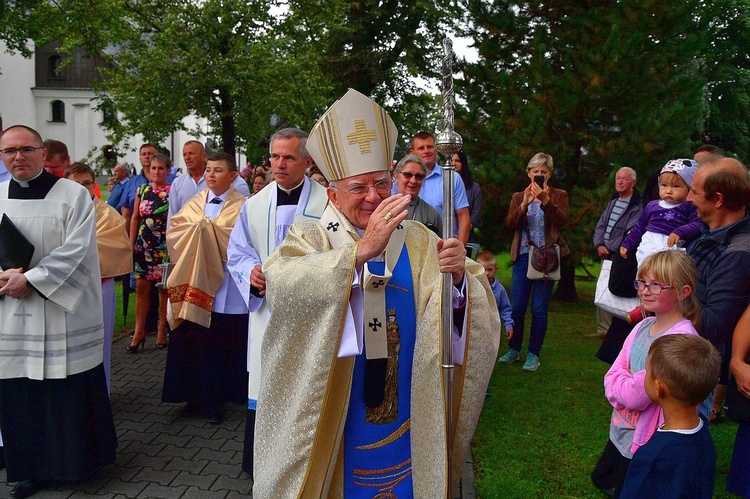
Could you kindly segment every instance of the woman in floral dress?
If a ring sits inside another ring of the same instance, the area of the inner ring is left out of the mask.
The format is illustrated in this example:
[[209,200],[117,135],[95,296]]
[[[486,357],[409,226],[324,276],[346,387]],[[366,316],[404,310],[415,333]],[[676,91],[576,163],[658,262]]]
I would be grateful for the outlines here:
[[[167,176],[170,171],[170,161],[167,156],[160,154],[152,155],[149,169],[152,182],[139,186],[135,200],[130,235],[134,251],[136,287],[135,329],[131,344],[127,349],[130,353],[136,353],[139,347],[145,345],[145,326],[149,308],[149,298],[153,285],[161,280],[163,271],[160,264],[168,262],[166,239],[166,231],[168,208],[168,199],[170,187],[167,183]],[[159,320],[156,347],[160,349],[167,346],[166,321],[167,294],[165,289],[160,289]]]

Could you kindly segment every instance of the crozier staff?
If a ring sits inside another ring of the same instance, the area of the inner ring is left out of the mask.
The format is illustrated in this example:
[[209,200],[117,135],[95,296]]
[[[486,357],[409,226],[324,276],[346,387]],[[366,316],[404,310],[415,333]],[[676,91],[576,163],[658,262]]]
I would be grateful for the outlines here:
[[[498,313],[482,267],[466,258],[463,246],[456,238],[440,240],[421,224],[406,220],[410,195],[392,195],[388,171],[397,137],[396,126],[381,107],[352,89],[315,124],[307,144],[308,150],[331,184],[326,191],[330,202],[321,219],[294,223],[285,239],[263,264],[270,317],[263,341],[261,382],[256,425],[256,455],[253,492],[261,497],[281,497],[301,494],[370,497],[379,492],[404,497],[447,497],[447,479],[447,438],[453,440],[453,476],[458,476],[482,406],[498,346],[500,326]],[[440,347],[441,271],[452,275],[455,316],[454,357],[459,369],[454,379],[458,404],[454,434],[445,435]]]

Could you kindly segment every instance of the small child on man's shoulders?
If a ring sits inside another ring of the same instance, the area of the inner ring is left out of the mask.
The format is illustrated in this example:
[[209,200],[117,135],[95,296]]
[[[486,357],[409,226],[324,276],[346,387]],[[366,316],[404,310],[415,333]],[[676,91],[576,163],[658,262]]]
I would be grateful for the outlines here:
[[508,339],[512,338],[514,322],[511,315],[512,309],[506,290],[495,276],[497,269],[496,259],[494,254],[489,251],[485,250],[478,253],[476,261],[484,267],[486,276],[490,284],[491,289],[494,294],[500,316],[506,330],[506,334]]
[[635,252],[639,267],[649,254],[676,247],[680,240],[691,241],[701,234],[703,225],[697,214],[696,208],[687,198],[694,173],[699,165],[693,159],[673,159],[665,164],[659,175],[659,193],[660,199],[650,202],[643,211],[636,224],[623,241],[620,250],[621,258],[627,258]]
[[629,466],[620,497],[625,498],[675,498],[679,497],[712,498],[714,490],[716,455],[707,420],[698,415],[698,407],[708,396],[718,380],[720,364],[719,354],[707,339],[692,335],[668,335],[656,339],[650,347],[646,364],[645,388],[650,400],[662,408],[664,422],[647,442],[636,451]]

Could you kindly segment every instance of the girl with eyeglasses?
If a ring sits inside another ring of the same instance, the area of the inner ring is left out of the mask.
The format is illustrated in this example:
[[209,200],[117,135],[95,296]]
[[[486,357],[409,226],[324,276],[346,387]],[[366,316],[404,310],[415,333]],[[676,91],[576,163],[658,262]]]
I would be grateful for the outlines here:
[[641,265],[634,283],[644,310],[653,314],[636,325],[625,341],[622,350],[604,378],[605,395],[613,407],[609,432],[610,438],[591,477],[597,487],[618,497],[634,452],[641,446],[646,443],[664,421],[661,408],[650,401],[644,385],[647,354],[652,343],[661,336],[673,334],[698,334],[696,330],[700,322],[700,306],[694,294],[696,275],[695,265],[691,257],[679,251],[661,251],[648,256]]

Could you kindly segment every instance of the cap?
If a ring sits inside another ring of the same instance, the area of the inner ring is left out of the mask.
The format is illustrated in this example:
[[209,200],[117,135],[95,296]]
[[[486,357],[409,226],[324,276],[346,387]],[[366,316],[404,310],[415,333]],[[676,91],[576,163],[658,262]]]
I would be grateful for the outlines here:
[[689,188],[694,174],[698,167],[698,163],[691,159],[673,159],[668,161],[661,170],[659,175],[669,172],[678,174],[684,180]]

